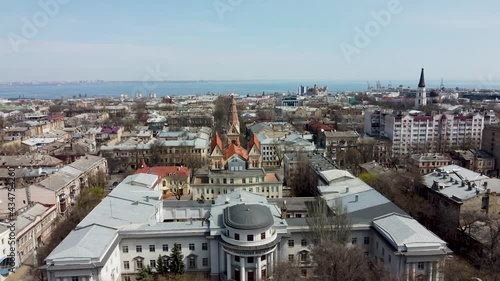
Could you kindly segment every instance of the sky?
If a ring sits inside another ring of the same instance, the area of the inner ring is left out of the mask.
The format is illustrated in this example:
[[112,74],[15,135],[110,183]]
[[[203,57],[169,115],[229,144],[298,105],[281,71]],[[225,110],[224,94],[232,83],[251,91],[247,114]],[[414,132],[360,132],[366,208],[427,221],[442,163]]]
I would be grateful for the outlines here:
[[341,1],[337,0],[198,0],[194,1],[172,0],[145,1],[115,0],[34,0],[18,1],[0,0],[0,82],[19,81],[109,80],[113,81],[170,80],[393,80],[418,79],[421,67],[425,67],[427,80],[500,80],[500,57],[497,53],[500,45],[500,0],[475,1],[459,0],[364,0]]

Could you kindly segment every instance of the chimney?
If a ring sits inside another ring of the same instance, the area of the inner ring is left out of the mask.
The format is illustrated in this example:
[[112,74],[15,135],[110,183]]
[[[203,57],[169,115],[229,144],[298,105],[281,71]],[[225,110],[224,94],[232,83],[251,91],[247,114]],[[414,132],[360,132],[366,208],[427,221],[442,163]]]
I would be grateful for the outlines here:
[[284,200],[283,205],[281,208],[281,219],[286,219],[287,215],[286,200]]
[[354,202],[358,202],[359,196],[357,193],[355,196],[355,198]]
[[346,193],[349,193],[349,187],[346,187]]

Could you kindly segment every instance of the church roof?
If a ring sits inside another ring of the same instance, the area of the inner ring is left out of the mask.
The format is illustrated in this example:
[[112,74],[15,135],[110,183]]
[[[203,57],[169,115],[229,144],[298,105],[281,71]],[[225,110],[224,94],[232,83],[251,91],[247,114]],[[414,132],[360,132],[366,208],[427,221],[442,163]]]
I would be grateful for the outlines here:
[[216,133],[212,141],[211,146],[211,150],[212,152],[217,145],[222,151],[222,142],[218,134],[219,133]]
[[421,71],[420,79],[419,82],[418,87],[421,88],[425,87],[424,70],[424,68],[422,68]]
[[252,134],[250,139],[249,142],[249,149],[253,149],[252,148],[255,144],[260,151],[260,143],[256,135],[254,134]]
[[248,154],[247,150],[240,146],[233,144],[232,144],[224,150],[224,160],[226,160],[228,159],[235,154],[239,155],[241,157],[245,160],[248,160]]

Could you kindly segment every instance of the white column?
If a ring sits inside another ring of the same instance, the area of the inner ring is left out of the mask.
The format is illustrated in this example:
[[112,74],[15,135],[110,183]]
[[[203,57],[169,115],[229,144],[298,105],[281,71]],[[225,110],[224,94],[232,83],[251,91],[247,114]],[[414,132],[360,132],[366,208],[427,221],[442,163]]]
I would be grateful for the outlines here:
[[225,261],[225,253],[221,245],[218,246],[219,260],[219,274],[223,273],[226,266]]
[[245,272],[246,274],[245,269],[245,263],[246,257],[240,257],[240,281],[245,281],[246,279]]
[[433,273],[433,262],[427,262],[428,268],[427,266],[428,276],[428,281],[432,281]]
[[226,255],[226,270],[227,280],[229,280],[233,277],[231,277],[232,273],[231,260],[231,256],[228,252]]
[[407,281],[411,280],[410,279],[410,270],[409,263],[406,263],[406,269]]
[[260,281],[262,277],[261,276],[261,257],[255,257],[257,258],[256,267],[256,281]]
[[268,272],[268,276],[272,276],[273,275],[274,263],[273,258],[274,260],[274,254],[272,251],[269,255],[269,261],[267,270]]

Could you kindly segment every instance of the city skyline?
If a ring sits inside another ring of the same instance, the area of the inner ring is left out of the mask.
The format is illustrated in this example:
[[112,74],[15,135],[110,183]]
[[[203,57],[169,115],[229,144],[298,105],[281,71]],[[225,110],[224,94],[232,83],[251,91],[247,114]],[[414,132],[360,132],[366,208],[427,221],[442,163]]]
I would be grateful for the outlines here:
[[261,0],[256,2],[217,0],[194,4],[174,1],[154,2],[147,6],[124,0],[119,4],[94,0],[83,3],[76,1],[48,0],[4,4],[0,12],[0,54],[3,62],[0,66],[0,81],[53,81],[76,80],[141,81],[148,74],[156,81],[171,80],[372,80],[417,80],[420,67],[425,67],[427,80],[472,80],[492,82],[500,80],[495,66],[500,62],[493,49],[500,42],[492,35],[498,29],[500,22],[493,17],[500,4],[493,1],[484,1],[481,6],[465,1],[431,3],[406,0],[394,0],[347,3],[284,1]]

